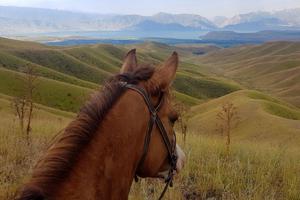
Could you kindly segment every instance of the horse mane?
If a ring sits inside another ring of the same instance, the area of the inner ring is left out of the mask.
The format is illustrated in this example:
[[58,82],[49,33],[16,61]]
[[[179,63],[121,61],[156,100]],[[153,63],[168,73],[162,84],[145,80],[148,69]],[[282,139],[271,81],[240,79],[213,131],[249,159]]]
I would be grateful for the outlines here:
[[138,67],[135,71],[116,75],[109,79],[104,85],[101,91],[96,91],[80,110],[77,116],[62,132],[46,152],[46,153],[38,162],[33,171],[32,176],[28,183],[24,185],[17,200],[43,200],[51,198],[58,184],[65,180],[77,160],[79,154],[89,143],[93,138],[99,126],[108,112],[113,106],[126,89],[119,82],[125,82],[133,84],[137,84],[141,81],[146,81],[151,77],[154,72],[154,68],[149,66],[147,67]]

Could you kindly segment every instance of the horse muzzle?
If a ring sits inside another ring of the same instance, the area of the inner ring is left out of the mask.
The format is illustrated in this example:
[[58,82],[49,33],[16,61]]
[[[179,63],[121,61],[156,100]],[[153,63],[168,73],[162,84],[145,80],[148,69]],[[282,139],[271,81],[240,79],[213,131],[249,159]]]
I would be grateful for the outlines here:
[[[178,174],[183,168],[185,164],[186,160],[186,158],[185,154],[178,144],[176,144],[176,153],[177,157],[176,166],[175,170],[173,171],[174,175]],[[167,169],[167,170],[159,172],[157,175],[159,178],[165,179],[164,180],[168,179],[170,175],[169,172],[170,174],[170,169]]]
[[185,154],[178,144],[176,144],[176,152],[177,156],[176,169],[176,173],[178,173],[182,170],[184,166],[186,161],[186,157]]

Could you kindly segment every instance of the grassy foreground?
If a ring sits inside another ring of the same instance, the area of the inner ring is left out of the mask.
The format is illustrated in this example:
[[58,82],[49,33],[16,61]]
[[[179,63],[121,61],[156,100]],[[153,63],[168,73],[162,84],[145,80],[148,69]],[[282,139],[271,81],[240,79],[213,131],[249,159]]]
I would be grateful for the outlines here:
[[[300,199],[300,154],[297,148],[294,151],[277,146],[264,144],[233,141],[231,149],[231,154],[227,156],[222,138],[192,134],[188,135],[186,143],[184,145],[179,133],[178,138],[187,155],[187,165],[180,175],[177,176],[174,182],[174,187],[167,192],[165,199],[249,199],[257,200],[260,199],[288,199],[295,200]],[[38,157],[47,147],[52,137],[60,131],[71,119],[60,115],[55,115],[42,110],[36,110],[33,122],[32,144],[29,148],[18,131],[18,124],[9,106],[9,102],[5,100],[0,100],[0,200],[12,200],[15,192],[20,184],[25,181]],[[134,184],[129,199],[156,199],[162,190],[164,185],[161,181],[148,179]]]
[[[187,155],[187,164],[182,172],[176,179],[174,183],[174,187],[170,189],[166,195],[166,199],[220,199],[231,200],[235,199],[242,200],[260,200],[264,199],[273,200],[300,200],[300,153],[287,150],[280,147],[249,143],[237,143],[232,145],[230,156],[226,154],[224,142],[221,138],[215,138],[207,136],[195,135],[187,135],[187,140],[184,149]],[[156,184],[160,181],[153,181],[145,180],[140,183],[134,184],[131,195],[132,199],[157,199],[164,186],[163,184]]]
[[50,141],[70,120],[62,111],[57,110],[57,112],[53,109],[45,111],[45,109],[35,108],[34,113],[32,127],[32,135],[31,139],[32,145],[28,146],[24,137],[21,133],[18,122],[10,107],[10,103],[7,99],[0,98],[0,171],[0,200],[10,200],[14,199],[14,195],[19,185],[25,181],[38,158],[45,149],[47,148]]

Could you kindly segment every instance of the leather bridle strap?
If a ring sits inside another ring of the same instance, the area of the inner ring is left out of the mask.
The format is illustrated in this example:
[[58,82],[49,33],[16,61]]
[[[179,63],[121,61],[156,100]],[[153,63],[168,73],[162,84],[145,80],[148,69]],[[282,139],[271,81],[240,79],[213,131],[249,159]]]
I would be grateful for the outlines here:
[[137,164],[138,168],[145,162],[143,161],[145,161],[149,146],[151,138],[153,126],[154,126],[155,120],[154,116],[151,116],[148,124],[147,133],[145,137],[144,147],[143,148],[143,152],[140,160],[139,161],[138,166]]
[[155,109],[150,100],[150,98],[147,92],[142,88],[136,85],[130,84],[125,84],[124,86],[127,88],[131,89],[139,93],[143,98],[149,110],[151,115],[156,115],[157,110]]
[[[176,150],[176,137],[174,133],[174,136],[175,142],[172,144],[169,139],[168,135],[164,127],[162,122],[157,114],[161,106],[163,99],[163,93],[160,97],[159,100],[158,105],[154,107],[147,92],[141,87],[137,86],[138,85],[129,84],[125,82],[121,82],[122,85],[127,88],[135,91],[140,94],[143,98],[149,110],[150,114],[150,118],[145,138],[143,152],[141,158],[138,163],[137,168],[138,169],[141,167],[144,162],[145,161],[149,146],[153,129],[154,123],[156,124],[162,137],[164,143],[166,147],[168,154],[169,161],[171,166],[167,179],[165,180],[166,184],[162,193],[158,199],[162,199],[169,185],[172,186],[173,174],[174,176],[173,171],[176,170],[176,163],[177,159]],[[137,181],[137,177],[136,175],[136,179]]]
[[173,157],[174,150],[172,146],[173,146],[170,142],[169,138],[163,125],[159,117],[157,117],[156,120],[156,124],[159,129],[164,142],[166,147],[168,151],[168,156],[169,154],[171,161],[172,159],[172,155]]

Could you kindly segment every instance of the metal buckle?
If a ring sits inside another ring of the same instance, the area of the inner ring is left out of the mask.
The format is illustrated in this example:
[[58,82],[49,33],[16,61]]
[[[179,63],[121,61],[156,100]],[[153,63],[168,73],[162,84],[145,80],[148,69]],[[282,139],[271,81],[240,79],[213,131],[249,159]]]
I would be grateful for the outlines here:
[[155,111],[151,111],[151,117],[155,120],[157,117],[157,112]]
[[120,87],[125,87],[128,83],[124,81],[119,81],[119,84],[122,86]]

